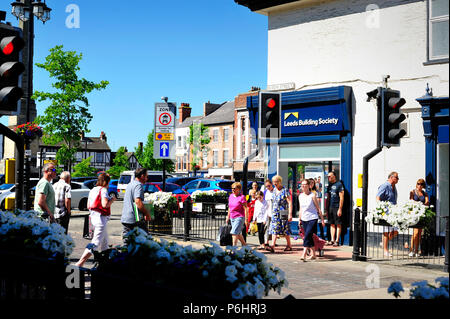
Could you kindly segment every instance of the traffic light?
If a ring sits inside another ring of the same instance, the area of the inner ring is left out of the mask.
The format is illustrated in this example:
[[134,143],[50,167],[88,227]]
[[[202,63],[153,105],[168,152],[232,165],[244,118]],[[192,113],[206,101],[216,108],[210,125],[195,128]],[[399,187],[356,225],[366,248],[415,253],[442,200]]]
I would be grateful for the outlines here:
[[259,130],[260,128],[259,136],[261,139],[274,138],[278,139],[280,136],[280,129],[281,107],[281,93],[265,92],[260,92],[259,99]]
[[11,26],[0,23],[0,115],[10,115],[17,112],[17,104],[19,100],[23,95],[23,91],[19,86],[19,77],[24,72],[25,68],[22,62],[20,62],[20,52],[24,46],[24,41],[21,36],[20,31]]
[[381,105],[382,135],[381,146],[400,146],[400,139],[408,133],[405,130],[400,128],[400,124],[407,118],[402,112],[401,114],[400,108],[406,103],[405,99],[400,97],[400,93],[401,92],[385,88],[381,88]]

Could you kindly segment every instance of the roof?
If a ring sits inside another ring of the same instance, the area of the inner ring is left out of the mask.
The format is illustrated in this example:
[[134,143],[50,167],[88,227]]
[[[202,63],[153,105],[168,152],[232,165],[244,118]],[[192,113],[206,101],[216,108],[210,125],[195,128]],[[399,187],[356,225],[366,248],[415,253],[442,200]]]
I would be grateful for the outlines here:
[[[79,150],[87,150],[94,151],[92,150],[105,151],[111,151],[111,150],[106,141],[101,140],[100,137],[85,137],[80,141],[80,145]],[[41,147],[61,147],[61,143],[57,143],[56,145],[46,144],[41,142],[39,145]]]
[[247,7],[252,11],[256,11],[276,6],[294,2],[299,1],[297,0],[235,0],[236,3],[243,6]]
[[197,116],[193,117],[189,117],[184,120],[181,124],[177,122],[176,124],[176,128],[183,128],[190,127],[193,123],[194,120],[198,120],[203,121],[201,120],[205,117],[201,116]]
[[219,108],[215,111],[202,119],[202,123],[205,125],[217,125],[229,123],[234,123],[234,101],[230,101],[225,103]]

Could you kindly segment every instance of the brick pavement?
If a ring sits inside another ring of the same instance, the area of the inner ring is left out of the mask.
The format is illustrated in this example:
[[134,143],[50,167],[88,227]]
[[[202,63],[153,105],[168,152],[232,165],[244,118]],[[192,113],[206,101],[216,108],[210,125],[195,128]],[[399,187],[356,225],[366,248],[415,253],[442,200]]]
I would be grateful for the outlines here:
[[[449,276],[441,269],[427,269],[422,267],[400,266],[383,262],[352,262],[352,247],[346,246],[337,247],[325,246],[324,251],[324,257],[320,257],[313,261],[304,262],[299,259],[302,251],[302,240],[293,240],[293,252],[284,252],[285,240],[281,237],[277,242],[275,253],[264,251],[268,258],[269,262],[283,270],[289,283],[288,288],[283,288],[280,295],[274,292],[269,294],[268,298],[278,299],[291,295],[298,299],[317,298],[340,299],[394,299],[387,292],[387,287],[394,281],[401,281],[406,289],[413,282],[421,280],[432,282],[439,276]],[[71,222],[72,228],[68,231],[77,244],[71,257],[71,262],[76,262],[81,255],[85,247],[90,241],[82,238],[81,218],[73,218]],[[176,242],[182,245],[191,245],[195,248],[202,248],[209,241],[192,241],[184,242],[168,236],[162,236],[167,240]],[[119,230],[109,231],[110,244],[117,245],[122,243]],[[247,241],[250,247],[256,248],[258,244],[257,236],[248,236]],[[92,266],[92,261],[85,264],[88,268]],[[402,294],[407,299],[407,293]],[[372,277],[378,272],[379,276]],[[369,281],[373,277],[376,281]],[[117,220],[109,223],[117,223]]]

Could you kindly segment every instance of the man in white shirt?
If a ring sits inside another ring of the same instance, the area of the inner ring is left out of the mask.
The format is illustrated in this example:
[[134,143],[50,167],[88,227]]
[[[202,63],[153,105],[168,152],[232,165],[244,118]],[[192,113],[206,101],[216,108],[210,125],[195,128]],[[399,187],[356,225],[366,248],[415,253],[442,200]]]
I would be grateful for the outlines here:
[[56,222],[62,226],[67,234],[71,213],[71,188],[70,184],[71,176],[69,171],[63,171],[60,176],[60,180],[56,183],[53,186],[55,193],[55,211],[54,215]]

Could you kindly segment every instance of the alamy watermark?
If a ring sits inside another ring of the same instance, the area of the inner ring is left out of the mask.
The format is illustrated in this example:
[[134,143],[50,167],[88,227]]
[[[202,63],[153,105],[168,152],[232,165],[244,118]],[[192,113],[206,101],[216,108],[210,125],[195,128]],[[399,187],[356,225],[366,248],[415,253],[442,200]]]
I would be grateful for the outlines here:
[[380,28],[380,9],[378,5],[374,4],[369,4],[366,8],[367,17],[366,18],[365,22],[366,26],[370,29],[375,29]]
[[380,288],[380,267],[374,264],[370,264],[365,268],[365,272],[370,274],[366,277],[366,287],[370,289],[375,289]]
[[66,6],[66,8],[65,12],[69,14],[66,19],[65,24],[67,28],[72,29],[76,28],[76,29],[80,28],[80,9],[78,5],[74,4],[70,4]]

